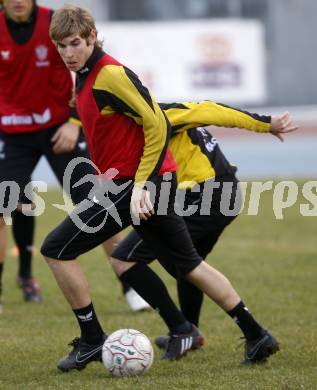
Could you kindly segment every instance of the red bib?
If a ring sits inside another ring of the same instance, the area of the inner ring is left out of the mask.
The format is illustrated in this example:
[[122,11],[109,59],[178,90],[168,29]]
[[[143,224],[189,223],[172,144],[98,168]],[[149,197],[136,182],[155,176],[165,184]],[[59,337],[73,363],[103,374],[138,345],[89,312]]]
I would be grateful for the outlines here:
[[29,41],[24,44],[17,44],[13,39],[8,29],[3,12],[0,13],[0,130],[9,133],[31,132],[50,127],[63,122],[67,121],[70,113],[69,102],[73,85],[70,73],[63,63],[49,36],[50,16],[52,11],[43,7],[38,7],[38,13],[36,19],[34,31]]

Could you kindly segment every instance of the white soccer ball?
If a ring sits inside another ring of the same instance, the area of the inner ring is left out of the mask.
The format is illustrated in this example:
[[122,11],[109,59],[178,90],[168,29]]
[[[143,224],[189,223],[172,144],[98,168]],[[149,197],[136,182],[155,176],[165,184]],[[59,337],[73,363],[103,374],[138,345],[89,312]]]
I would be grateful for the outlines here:
[[147,371],[152,365],[154,354],[150,340],[142,333],[133,329],[120,329],[111,334],[106,340],[103,346],[102,353],[102,357],[103,363],[107,370],[115,377],[134,376],[141,375]]

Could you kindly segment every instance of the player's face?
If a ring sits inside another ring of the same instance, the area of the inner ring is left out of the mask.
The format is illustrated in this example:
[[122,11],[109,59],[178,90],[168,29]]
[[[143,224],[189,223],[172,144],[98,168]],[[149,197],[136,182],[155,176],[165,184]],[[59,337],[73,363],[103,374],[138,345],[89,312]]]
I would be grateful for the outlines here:
[[20,22],[24,22],[28,20],[32,12],[34,4],[34,0],[4,0],[4,7],[5,11],[9,18],[10,18],[19,23]]
[[75,72],[81,70],[84,66],[88,59],[91,55],[93,51],[96,40],[96,34],[93,30],[90,36],[86,39],[82,38],[78,35],[73,35],[64,39],[61,41],[56,43],[57,49],[68,69]]

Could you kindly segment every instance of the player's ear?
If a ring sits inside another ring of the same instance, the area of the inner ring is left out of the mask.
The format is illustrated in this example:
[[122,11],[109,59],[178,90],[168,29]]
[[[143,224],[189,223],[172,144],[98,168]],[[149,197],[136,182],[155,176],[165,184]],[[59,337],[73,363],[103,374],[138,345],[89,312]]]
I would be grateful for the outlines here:
[[94,45],[97,39],[97,34],[95,30],[92,30],[90,33],[89,37],[88,38],[88,45]]

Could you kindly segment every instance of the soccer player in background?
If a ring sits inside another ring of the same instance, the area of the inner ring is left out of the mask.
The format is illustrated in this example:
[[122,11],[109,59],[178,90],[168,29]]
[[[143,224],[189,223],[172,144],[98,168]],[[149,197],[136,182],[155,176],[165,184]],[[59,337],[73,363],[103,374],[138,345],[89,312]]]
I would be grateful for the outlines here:
[[[176,166],[168,147],[170,127],[169,123],[157,104],[133,72],[102,51],[93,18],[89,12],[79,7],[69,6],[57,11],[53,16],[50,33],[67,67],[76,72],[77,107],[85,132],[91,155],[103,179],[103,188],[85,208],[78,208],[45,239],[41,249],[79,324],[81,336],[72,342],[73,350],[58,363],[58,368],[64,371],[83,368],[91,361],[100,360],[102,346],[106,337],[94,310],[86,279],[76,258],[131,224],[152,249],[159,260],[172,263],[178,276],[185,278],[202,290],[212,299],[218,301],[222,295],[222,290],[226,290],[225,305],[230,310],[235,310],[235,317],[242,318],[253,331],[253,336],[264,338],[263,329],[246,309],[241,300],[226,278],[204,262],[194,249],[183,219],[175,213],[174,205],[177,182],[174,174]],[[168,341],[164,358],[170,360],[182,357],[185,353],[201,343],[202,338],[198,329],[187,321],[177,309],[157,275],[146,265],[119,261],[121,278],[138,291],[152,306],[157,309],[169,328],[171,336]],[[166,212],[162,215],[157,213],[162,196],[150,197],[149,186],[153,185],[158,195],[163,188],[165,174],[170,178],[169,192],[165,199]],[[278,342],[265,330],[265,343],[269,338],[271,354],[278,349]]]
[[[66,166],[75,157],[89,157],[86,148],[86,144],[77,122],[76,115],[72,117],[69,102],[72,96],[73,84],[70,72],[65,66],[49,36],[49,28],[53,10],[37,6],[33,0],[3,0],[3,10],[0,14],[0,143],[1,150],[0,159],[0,182],[9,180],[18,183],[20,190],[18,208],[12,213],[13,233],[19,252],[19,269],[17,282],[22,289],[25,301],[39,302],[41,298],[40,286],[33,277],[31,264],[34,227],[34,217],[22,214],[22,207],[32,209],[32,200],[24,194],[24,190],[31,179],[31,175],[41,156],[45,156],[61,185]],[[3,215],[0,213],[0,300],[1,302],[2,276],[6,245],[6,229]],[[84,184],[79,188],[71,189],[71,197],[74,203],[80,202],[89,192],[91,184]],[[85,166],[77,167],[73,174],[72,184],[88,173],[94,173],[92,167],[86,164]],[[6,207],[7,197],[2,207]]]

